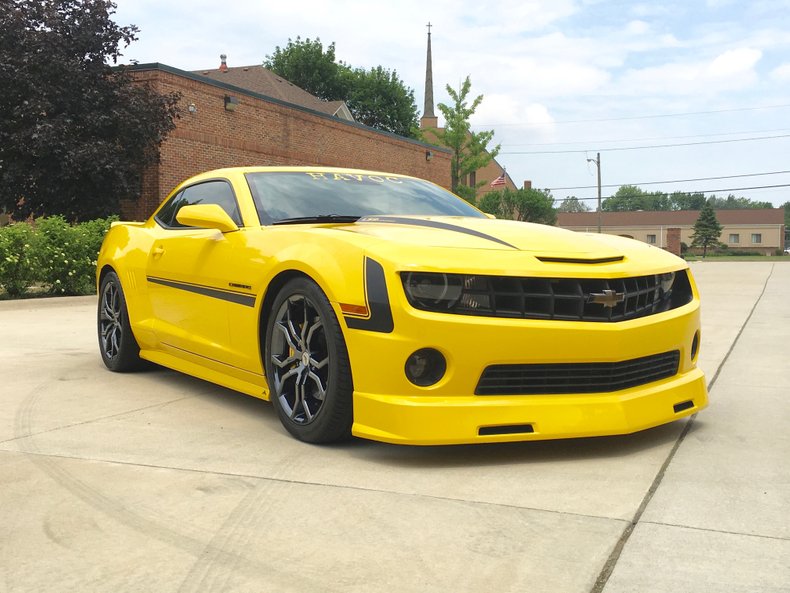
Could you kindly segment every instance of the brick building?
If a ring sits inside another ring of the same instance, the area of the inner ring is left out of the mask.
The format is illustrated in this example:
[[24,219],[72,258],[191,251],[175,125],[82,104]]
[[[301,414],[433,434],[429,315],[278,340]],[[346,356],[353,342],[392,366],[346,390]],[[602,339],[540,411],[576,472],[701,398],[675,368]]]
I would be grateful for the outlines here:
[[161,162],[147,170],[143,177],[141,199],[121,204],[124,218],[140,220],[145,219],[176,185],[187,177],[210,169],[233,166],[264,165],[313,165],[358,168],[406,174],[426,179],[446,188],[450,188],[450,152],[445,149],[373,129],[349,120],[350,114],[341,102],[323,102],[275,76],[271,80],[270,95],[259,92],[265,88],[256,85],[272,74],[259,66],[227,69],[225,77],[222,70],[190,72],[157,63],[130,66],[129,70],[140,83],[148,84],[160,93],[180,92],[183,115],[161,147]]

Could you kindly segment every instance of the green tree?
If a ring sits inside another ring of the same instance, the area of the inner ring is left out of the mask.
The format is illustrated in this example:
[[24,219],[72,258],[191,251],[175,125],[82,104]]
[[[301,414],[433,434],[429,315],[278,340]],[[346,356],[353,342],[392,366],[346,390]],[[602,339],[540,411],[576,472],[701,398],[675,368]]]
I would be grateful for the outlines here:
[[719,198],[714,195],[710,196],[706,201],[715,209],[750,209],[773,208],[773,204],[770,202],[766,202],[754,201],[748,198],[742,197],[737,197],[730,193],[726,198]]
[[592,208],[580,200],[575,196],[569,196],[562,200],[558,208],[557,207],[558,212],[590,212]]
[[396,71],[377,66],[368,70],[361,69],[347,70],[341,75],[345,80],[346,94],[346,102],[356,121],[377,129],[408,137],[418,125],[417,108],[414,97],[414,91],[406,86],[399,78]]
[[702,209],[697,220],[694,225],[694,229],[692,235],[692,246],[703,248],[703,257],[705,257],[709,246],[715,247],[720,244],[719,238],[723,227],[718,221],[712,206],[708,201]]
[[478,207],[485,212],[493,214],[499,218],[538,223],[552,225],[556,223],[557,215],[553,206],[554,198],[549,190],[525,189],[515,189],[505,188],[504,190],[488,192],[479,200]]
[[71,220],[85,220],[118,212],[120,200],[139,197],[141,173],[146,166],[159,160],[159,145],[174,127],[178,98],[176,94],[160,95],[149,87],[135,83],[123,69],[110,67],[109,62],[116,63],[123,49],[136,39],[137,27],[120,27],[111,20],[115,6],[110,0],[16,0],[0,4],[0,163],[0,205],[17,218],[59,213]]
[[314,40],[297,37],[295,41],[290,39],[284,48],[277,46],[273,54],[269,54],[262,65],[297,86],[327,101],[340,100],[345,101],[355,120],[376,129],[409,137],[415,137],[418,121],[418,111],[414,98],[414,91],[401,80],[396,71],[379,66],[370,69],[354,68],[336,60],[334,41],[325,48],[319,38]]
[[648,192],[636,186],[630,185],[625,185],[620,187],[614,195],[603,200],[602,205],[602,210],[607,211],[635,211],[639,210],[654,211],[658,210],[663,211],[671,209],[671,203],[669,198],[664,192]]
[[669,198],[671,205],[671,209],[676,210],[701,210],[706,202],[706,198],[704,194],[696,192],[690,193],[677,191],[670,194]]
[[274,53],[267,56],[263,63],[265,67],[293,84],[326,101],[345,100],[347,94],[346,81],[342,75],[348,68],[345,64],[336,62],[334,41],[325,50],[319,38],[312,40],[308,37],[303,41],[298,35],[295,40],[288,39],[287,45],[283,48],[276,46]]
[[458,91],[447,85],[446,89],[452,100],[451,106],[439,102],[438,107],[445,119],[445,129],[438,133],[439,142],[452,150],[453,154],[451,160],[451,188],[455,192],[462,180],[472,173],[488,164],[499,153],[500,145],[488,149],[488,144],[493,140],[494,131],[471,132],[469,119],[483,100],[483,95],[478,95],[468,104],[469,95],[471,88],[471,79],[468,75]]

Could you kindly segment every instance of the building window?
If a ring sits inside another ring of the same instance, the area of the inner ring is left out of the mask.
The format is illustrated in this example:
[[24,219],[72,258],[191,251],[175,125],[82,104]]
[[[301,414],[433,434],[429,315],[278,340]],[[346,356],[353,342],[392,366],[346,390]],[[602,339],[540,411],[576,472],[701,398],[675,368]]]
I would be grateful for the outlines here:
[[470,173],[469,178],[469,186],[474,188],[476,185],[476,171],[474,171]]
[[657,236],[654,234],[647,234],[647,243],[650,244],[656,244],[656,242]]
[[729,243],[732,244],[738,244],[739,242],[739,234],[737,233],[733,233],[729,234]]
[[762,237],[761,233],[752,233],[751,236],[751,242],[754,244],[761,244],[762,242]]

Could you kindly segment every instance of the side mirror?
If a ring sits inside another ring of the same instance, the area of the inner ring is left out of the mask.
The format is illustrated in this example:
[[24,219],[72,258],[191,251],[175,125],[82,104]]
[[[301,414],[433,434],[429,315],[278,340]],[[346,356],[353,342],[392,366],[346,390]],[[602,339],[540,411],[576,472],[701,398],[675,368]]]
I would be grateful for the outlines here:
[[495,219],[497,218],[496,215],[489,213],[483,213],[490,219]]
[[176,216],[176,220],[183,225],[191,227],[216,229],[224,233],[239,230],[236,224],[222,207],[216,204],[196,204],[182,207],[178,212]]

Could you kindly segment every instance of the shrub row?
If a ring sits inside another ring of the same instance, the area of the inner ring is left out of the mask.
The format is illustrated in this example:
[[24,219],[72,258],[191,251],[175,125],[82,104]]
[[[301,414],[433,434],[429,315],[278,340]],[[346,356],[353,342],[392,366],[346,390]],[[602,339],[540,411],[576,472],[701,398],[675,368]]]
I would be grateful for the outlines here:
[[32,222],[17,222],[0,228],[0,286],[11,298],[19,298],[35,288],[35,294],[64,295],[79,295],[95,293],[95,270],[98,253],[104,236],[115,217],[95,220],[77,224],[70,224],[60,216],[38,218]]

